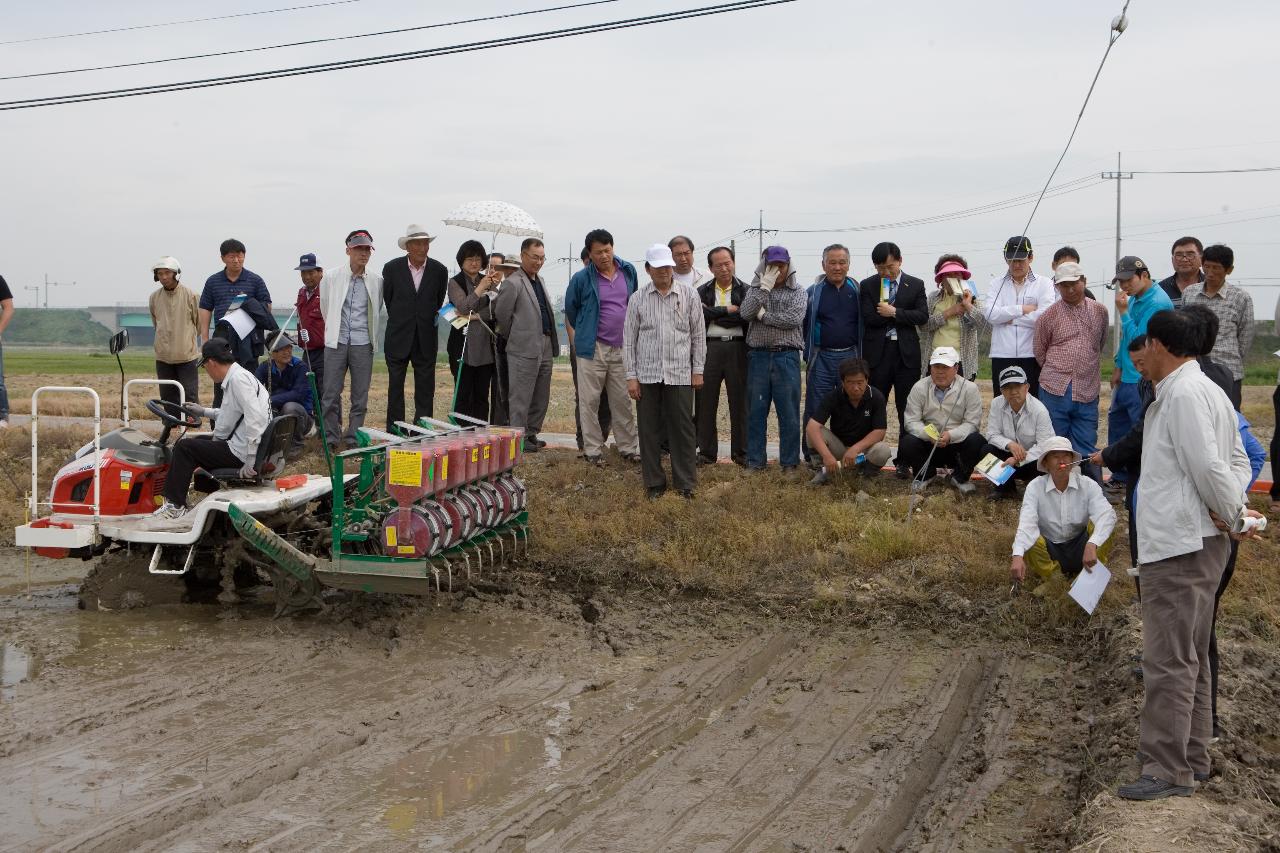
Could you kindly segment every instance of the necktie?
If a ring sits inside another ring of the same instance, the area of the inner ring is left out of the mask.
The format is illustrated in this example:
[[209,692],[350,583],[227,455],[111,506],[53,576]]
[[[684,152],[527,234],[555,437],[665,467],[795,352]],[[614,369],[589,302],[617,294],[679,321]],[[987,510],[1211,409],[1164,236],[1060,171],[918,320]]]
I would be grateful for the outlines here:
[[[896,300],[896,296],[898,285],[897,280],[890,280],[888,298],[887,300],[889,304],[894,305]],[[886,334],[887,340],[897,340],[898,336],[896,326],[891,324]]]

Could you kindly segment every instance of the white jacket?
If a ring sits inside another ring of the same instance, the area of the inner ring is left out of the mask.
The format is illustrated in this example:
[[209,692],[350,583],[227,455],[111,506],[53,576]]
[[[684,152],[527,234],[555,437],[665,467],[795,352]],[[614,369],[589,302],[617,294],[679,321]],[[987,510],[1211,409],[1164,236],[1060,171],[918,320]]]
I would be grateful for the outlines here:
[[261,439],[271,419],[270,395],[253,374],[236,363],[232,363],[222,384],[222,403],[220,407],[211,410],[217,422],[213,435],[214,439],[225,440],[232,453],[244,463],[255,463]]
[[[1036,321],[1058,298],[1051,278],[1040,276],[1031,271],[1019,289],[1008,274],[994,279],[989,284],[982,311],[992,327],[990,354],[991,358],[1031,358],[1035,355],[1033,346]],[[1037,307],[1033,312],[1024,315],[1023,307],[1033,302]]]
[[1200,550],[1203,538],[1220,535],[1209,516],[1210,509],[1229,524],[1242,514],[1251,473],[1231,402],[1218,386],[1207,378],[1193,359],[1172,372],[1155,387],[1155,400],[1148,409],[1144,421],[1141,476],[1137,486],[1136,509],[1139,559],[1143,565]]
[[[343,264],[336,268],[326,270],[319,285],[320,308],[325,322],[325,347],[337,348],[340,331],[342,311],[353,276],[349,264]],[[369,299],[369,334],[374,353],[380,351],[382,342],[379,336],[381,329],[380,321],[383,309],[382,286],[382,276],[367,266],[364,275],[364,283]]]
[[992,398],[988,419],[987,439],[989,443],[1003,450],[1007,450],[1010,443],[1015,440],[1028,452],[1023,464],[1033,464],[1042,454],[1041,443],[1055,435],[1052,419],[1046,407],[1036,398],[1028,394],[1021,413],[1015,413],[1002,395]]

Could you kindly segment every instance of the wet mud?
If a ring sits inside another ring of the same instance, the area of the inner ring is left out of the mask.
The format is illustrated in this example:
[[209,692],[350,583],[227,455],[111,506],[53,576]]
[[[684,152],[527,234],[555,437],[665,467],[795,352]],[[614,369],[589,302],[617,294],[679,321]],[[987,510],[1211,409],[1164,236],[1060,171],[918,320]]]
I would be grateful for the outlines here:
[[612,850],[973,850],[1063,847],[1079,789],[1078,748],[1089,727],[1070,712],[1077,679],[1063,660],[911,630],[885,631],[809,625],[716,609],[516,587],[428,600],[365,596],[336,600],[326,614],[274,620],[268,606],[167,605],[115,612],[78,610],[75,585],[52,584],[0,599],[4,655],[0,733],[0,850]]

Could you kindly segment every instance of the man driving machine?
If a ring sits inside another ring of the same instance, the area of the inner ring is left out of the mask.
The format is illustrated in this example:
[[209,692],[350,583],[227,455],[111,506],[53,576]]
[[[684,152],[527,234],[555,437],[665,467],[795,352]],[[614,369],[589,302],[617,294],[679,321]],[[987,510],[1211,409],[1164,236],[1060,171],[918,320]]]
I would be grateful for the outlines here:
[[257,473],[254,467],[260,441],[271,420],[270,398],[268,392],[252,373],[237,363],[235,354],[226,340],[214,337],[203,344],[200,363],[214,383],[222,386],[221,407],[214,409],[192,402],[185,403],[181,409],[191,416],[218,419],[214,433],[181,438],[174,446],[164,489],[165,502],[155,515],[164,519],[178,519],[188,512],[186,499],[195,469],[239,468],[241,478],[253,478]]

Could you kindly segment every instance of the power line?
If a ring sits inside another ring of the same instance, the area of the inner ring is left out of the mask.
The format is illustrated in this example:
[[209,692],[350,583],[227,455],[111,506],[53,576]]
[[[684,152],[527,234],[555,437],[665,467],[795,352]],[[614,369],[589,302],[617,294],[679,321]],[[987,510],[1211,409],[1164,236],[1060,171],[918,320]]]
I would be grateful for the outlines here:
[[454,21],[365,33],[320,38],[248,48],[124,63],[4,76],[0,76],[0,81],[27,79],[120,69],[229,56],[342,41],[399,34],[555,12],[620,2],[620,0],[589,0],[591,1],[518,12],[500,14]]
[[266,15],[356,3],[363,0],[327,0],[329,1],[288,7],[182,20],[105,29],[0,41],[0,46],[116,33],[176,26]]
[[1037,195],[1035,191],[1011,198],[995,201],[974,207],[952,212],[893,222],[870,225],[858,225],[836,228],[794,229],[777,229],[784,233],[839,233],[883,230],[933,224],[981,215],[1023,205],[1038,197],[1043,198],[1047,193],[1055,197],[1101,184],[1101,179],[1095,175],[1088,175],[1063,183],[1051,188],[1047,187]]
[[0,102],[0,111],[34,108],[164,93],[305,75],[420,59],[424,59],[509,46],[539,42],[722,14],[797,2],[797,0],[740,0],[734,2],[650,15],[610,22],[606,22],[415,51],[338,61],[313,65],[186,81],[84,93]]
[[1053,178],[1064,159],[1077,132],[1088,104],[1090,100],[1106,61],[1112,48],[1127,27],[1127,20],[1124,16],[1131,0],[1126,0],[1120,15],[1112,21],[1108,44],[1085,98],[1072,130],[1063,151],[1045,183],[1045,187],[1035,205],[1026,223],[1020,233],[1025,235]]
[[1194,170],[1168,170],[1134,171],[1128,173],[1130,174],[1159,175],[1218,174],[1247,173],[1280,171],[1280,165],[1263,167],[1232,169]]

